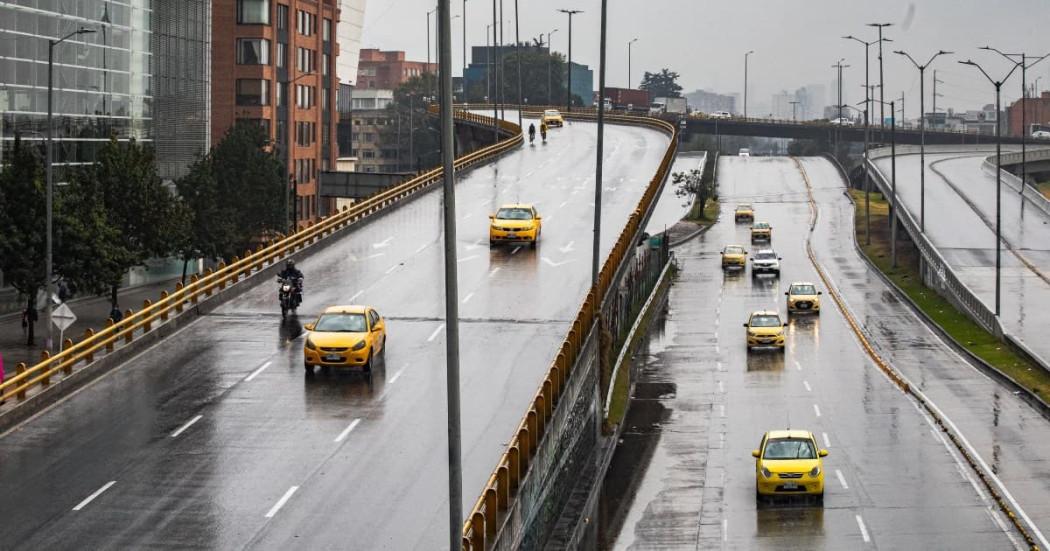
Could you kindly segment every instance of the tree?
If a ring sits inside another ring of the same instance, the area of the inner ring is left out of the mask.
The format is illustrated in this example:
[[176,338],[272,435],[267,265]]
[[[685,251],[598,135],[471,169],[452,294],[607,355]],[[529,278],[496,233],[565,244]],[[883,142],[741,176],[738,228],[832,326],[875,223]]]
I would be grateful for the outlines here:
[[391,146],[396,153],[400,170],[421,171],[440,164],[440,135],[437,125],[438,121],[427,112],[427,99],[437,91],[436,75],[426,73],[408,80],[395,89],[393,102],[388,106],[388,123],[380,132],[380,143]]
[[[677,172],[672,174],[672,181],[677,187],[675,193],[677,197],[694,197],[694,202],[690,217],[697,219],[702,218],[707,200],[717,198],[715,183],[713,178],[699,169],[693,169],[686,172]],[[713,156],[709,155],[709,163],[713,162]]]
[[668,69],[664,68],[658,73],[645,72],[639,88],[650,92],[651,97],[680,97],[682,88],[677,82],[679,74]]
[[268,136],[258,124],[243,120],[237,122],[209,152],[192,165],[188,174],[176,182],[184,210],[180,213],[176,206],[172,224],[184,261],[199,257],[216,260],[242,254],[255,242],[286,229],[285,191],[289,188],[285,167],[271,146]]
[[[519,47],[522,64],[521,69],[523,84],[522,97],[527,103],[536,105],[559,104],[565,100],[565,74],[566,61],[562,53],[550,52],[536,44],[521,43]],[[518,96],[518,68],[517,61],[519,52],[515,52],[513,44],[505,47],[505,52],[501,61],[500,73],[505,103],[516,103]],[[477,102],[492,101],[494,87],[489,79],[484,78],[471,82],[466,91],[467,102]],[[551,86],[548,92],[548,82]]]

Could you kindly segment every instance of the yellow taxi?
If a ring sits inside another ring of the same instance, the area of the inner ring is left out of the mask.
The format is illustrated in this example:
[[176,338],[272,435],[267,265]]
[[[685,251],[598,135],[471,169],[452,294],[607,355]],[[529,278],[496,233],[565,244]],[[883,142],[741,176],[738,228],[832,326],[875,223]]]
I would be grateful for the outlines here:
[[564,119],[560,112],[556,109],[546,109],[542,115],[541,122],[546,124],[548,128],[555,127],[564,127]]
[[752,455],[756,460],[756,498],[760,500],[764,497],[779,495],[802,495],[815,497],[819,503],[823,503],[824,491],[824,479],[823,458],[828,455],[828,450],[819,448],[811,431],[797,430],[774,430],[764,433],[759,448],[752,451]]
[[751,227],[750,232],[752,242],[760,241],[764,241],[768,242],[771,241],[771,234],[772,228],[767,222],[754,222]]
[[746,329],[746,342],[748,351],[756,347],[773,347],[782,352],[785,344],[784,328],[787,324],[781,320],[778,313],[774,311],[756,311],[751,314],[747,322],[743,324]]
[[746,249],[740,245],[726,245],[721,252],[721,265],[723,269],[732,268],[739,268],[743,269],[746,267],[747,253]]
[[737,205],[734,212],[734,217],[736,222],[745,221],[753,221],[754,217],[754,211],[753,206],[749,203],[743,203]]
[[327,307],[316,321],[303,326],[308,332],[304,345],[304,365],[307,375],[313,374],[315,366],[349,368],[367,372],[371,371],[376,360],[385,358],[386,330],[385,322],[375,309],[369,306],[348,305]]
[[502,205],[495,214],[490,215],[489,242],[491,247],[501,243],[524,243],[529,244],[531,248],[535,248],[541,234],[542,224],[542,218],[532,204],[519,203]]
[[788,313],[806,313],[811,312],[818,315],[820,311],[820,295],[822,295],[822,291],[817,290],[814,284],[807,282],[793,282],[785,293]]

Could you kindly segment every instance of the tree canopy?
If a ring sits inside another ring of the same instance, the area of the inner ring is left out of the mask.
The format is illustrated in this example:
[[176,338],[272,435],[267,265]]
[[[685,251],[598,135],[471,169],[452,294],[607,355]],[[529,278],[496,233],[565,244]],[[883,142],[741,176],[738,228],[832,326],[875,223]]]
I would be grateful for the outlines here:
[[650,92],[651,97],[680,97],[682,88],[677,82],[679,74],[666,68],[662,68],[659,72],[654,73],[646,71],[639,88]]

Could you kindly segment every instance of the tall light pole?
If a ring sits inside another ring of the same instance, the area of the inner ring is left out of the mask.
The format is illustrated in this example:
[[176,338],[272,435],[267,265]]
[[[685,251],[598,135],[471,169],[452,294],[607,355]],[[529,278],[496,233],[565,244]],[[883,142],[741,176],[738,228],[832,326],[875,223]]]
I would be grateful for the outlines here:
[[[607,22],[607,0],[601,0],[600,27],[599,80],[598,123],[596,149],[593,234],[592,253],[592,275],[591,284],[595,299],[598,298],[599,255],[601,227],[601,206],[603,178],[603,143],[604,131],[606,66]],[[595,310],[600,310],[600,306],[596,300],[594,306]]]
[[467,53],[467,19],[466,15],[467,13],[466,8],[467,0],[462,0],[462,22],[463,26],[462,39],[462,49],[463,47],[462,55],[463,59],[462,64],[463,90],[463,97],[465,102],[466,94],[466,83]]
[[748,86],[748,60],[749,56],[753,54],[755,50],[751,50],[746,52],[744,56],[744,90],[743,115],[746,120],[747,117]]
[[925,94],[924,91],[924,71],[938,56],[943,55],[952,54],[953,52],[941,50],[931,56],[925,64],[918,64],[911,55],[902,50],[898,50],[893,53],[907,57],[919,71],[920,81],[920,132],[921,136],[920,153],[920,231],[924,233],[925,229],[924,223],[925,217],[925,137],[926,122],[924,103]]
[[517,65],[517,73],[518,95],[517,99],[518,107],[518,126],[522,127],[522,119],[523,89],[521,65],[520,38],[520,31],[519,4],[518,0],[514,0],[515,20],[515,50]]
[[835,130],[835,155],[839,156],[839,144],[840,128],[842,124],[843,115],[842,80],[842,69],[851,66],[849,65],[844,65],[845,58],[841,58],[837,63],[830,67],[837,69],[837,96],[838,118]]
[[937,93],[937,85],[945,82],[937,78],[937,72],[935,69],[933,72],[932,85],[933,85],[932,102],[932,113],[935,114],[938,112],[937,105],[937,97],[943,97],[943,94]]
[[988,80],[995,87],[996,95],[996,204],[996,265],[995,288],[995,316],[1000,316],[1001,294],[1001,128],[1002,124],[999,115],[1001,111],[1001,87],[1021,64],[1017,64],[1000,80],[995,80],[978,64],[969,59],[958,63],[976,67]]
[[844,39],[857,41],[865,46],[865,110],[870,111],[871,96],[869,95],[870,85],[870,73],[869,68],[870,64],[869,49],[870,46],[876,43],[880,43],[880,48],[882,42],[892,42],[892,40],[887,38],[879,38],[878,40],[870,41],[866,41],[851,35],[842,37]]
[[497,25],[499,16],[498,9],[497,0],[492,0],[492,46],[487,54],[493,73],[492,75],[493,87],[491,100],[493,105],[493,130],[494,134],[493,143],[498,143],[499,139],[499,108],[498,104],[499,72],[499,68],[496,62],[497,40]]
[[[631,69],[632,61],[631,51],[633,43],[637,42],[639,38],[634,38],[628,42],[628,59],[627,82],[627,89],[631,89],[632,85],[631,73],[632,73]],[[600,100],[604,102],[604,98],[599,98]]]
[[554,29],[547,33],[548,57],[547,102],[548,105],[553,105],[552,99],[551,76],[553,51],[551,45],[551,36],[559,29]]
[[558,11],[568,15],[568,49],[567,74],[567,90],[566,111],[571,113],[571,104],[572,92],[571,88],[572,78],[572,21],[573,16],[582,12],[582,10],[573,10],[559,9]]
[[46,153],[46,236],[45,295],[45,321],[47,328],[47,340],[45,346],[46,350],[51,350],[53,343],[53,332],[52,315],[53,311],[52,294],[54,280],[53,273],[53,148],[52,144],[53,126],[53,61],[55,47],[73,36],[93,33],[97,30],[81,27],[58,40],[48,39],[48,81],[47,104]]
[[[304,77],[315,75],[314,71],[300,74],[294,78],[283,82],[286,113],[285,138],[286,142],[285,147],[286,170],[293,175],[289,178],[290,189],[286,189],[285,198],[286,224],[290,222],[288,229],[289,233],[293,233],[297,230],[298,218],[298,195],[297,191],[298,177],[293,168],[293,156],[294,146],[293,141],[294,115],[295,107],[292,103],[291,97],[297,97],[292,92],[293,84]],[[292,197],[295,197],[295,205],[293,205]]]
[[871,23],[866,26],[877,28],[878,32],[879,56],[878,54],[879,66],[880,90],[880,129],[884,127],[885,114],[884,113],[884,107],[886,103],[884,99],[884,88],[883,53],[882,43],[884,42],[883,35],[883,29],[892,25],[892,23]]
[[[1027,136],[1028,132],[1027,125],[1027,118],[1026,101],[1028,94],[1026,78],[1026,70],[1046,58],[1049,54],[1037,58],[1034,56],[1027,56],[1023,53],[1017,54],[1007,54],[997,49],[988,46],[980,47],[980,49],[993,51],[1001,55],[1021,68],[1022,82],[1021,108],[1022,114],[1021,130],[1022,158],[1021,179],[1022,183],[1020,191],[1021,209],[1021,214],[1023,217],[1024,209],[1024,189],[1027,184],[1026,149]],[[1028,59],[1033,59],[1032,63],[1027,63]],[[1016,61],[1014,58],[1020,58]]]

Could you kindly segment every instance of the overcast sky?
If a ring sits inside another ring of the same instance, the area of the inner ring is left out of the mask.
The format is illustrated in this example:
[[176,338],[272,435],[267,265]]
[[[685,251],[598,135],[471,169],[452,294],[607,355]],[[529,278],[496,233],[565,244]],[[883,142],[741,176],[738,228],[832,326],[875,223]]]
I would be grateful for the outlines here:
[[[886,101],[904,92],[908,118],[918,116],[919,72],[904,58],[891,50],[905,49],[921,64],[940,48],[957,54],[938,58],[927,72],[927,104],[931,93],[931,69],[938,69],[940,84],[938,106],[972,109],[994,101],[994,89],[975,68],[961,65],[956,61],[973,58],[998,79],[1010,69],[1009,63],[997,54],[976,49],[986,44],[1006,51],[1042,55],[1050,50],[1050,0],[872,0],[614,0],[609,2],[607,86],[625,86],[627,77],[627,42],[634,37],[632,69],[635,86],[643,71],[666,67],[678,72],[685,92],[702,88],[724,93],[743,92],[743,53],[752,48],[749,76],[749,103],[757,108],[769,105],[771,94],[815,83],[827,86],[831,103],[832,64],[844,57],[850,65],[844,76],[850,104],[863,100],[864,45],[839,38],[850,33],[868,41],[875,38],[875,29],[864,26],[873,21],[894,23],[884,34],[896,41],[885,46]],[[564,52],[567,47],[567,16],[556,11],[560,8],[584,10],[573,19],[573,59],[595,67],[595,89],[597,85],[600,1],[596,0],[520,0],[522,39],[530,38],[557,28],[552,41],[555,49]],[[407,51],[410,59],[426,60],[426,12],[435,6],[434,0],[367,0],[363,46]],[[467,46],[485,44],[485,26],[493,20],[491,0],[467,0]],[[462,62],[463,18],[452,20],[456,75]],[[1050,57],[1028,71],[1029,83],[1041,76],[1040,89],[1050,89]],[[1020,71],[1003,88],[1004,105],[1020,96]],[[514,0],[502,0],[509,24],[504,27],[505,42],[513,41]],[[876,46],[872,46],[871,66],[872,84],[878,81]],[[452,0],[452,17],[463,14],[463,0]]]

